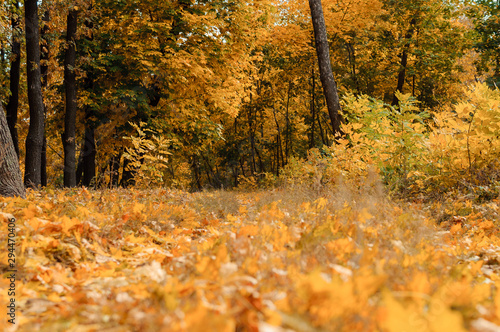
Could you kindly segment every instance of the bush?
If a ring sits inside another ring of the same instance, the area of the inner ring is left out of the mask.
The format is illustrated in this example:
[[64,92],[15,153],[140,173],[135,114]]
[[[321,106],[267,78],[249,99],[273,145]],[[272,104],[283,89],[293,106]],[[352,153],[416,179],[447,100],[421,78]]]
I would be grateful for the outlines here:
[[305,160],[293,159],[281,172],[281,180],[288,185],[307,184],[317,189],[334,182],[340,177],[352,184],[361,185],[371,169],[375,169],[391,191],[405,194],[430,193],[440,194],[453,188],[472,190],[478,186],[496,188],[499,180],[500,134],[500,90],[490,90],[485,84],[476,84],[465,91],[465,101],[448,110],[437,112],[431,115],[418,107],[418,103],[411,95],[398,94],[399,106],[393,107],[369,97],[348,95],[344,98],[344,117],[346,121],[342,128],[345,134],[332,145],[321,150],[315,149],[310,150]]

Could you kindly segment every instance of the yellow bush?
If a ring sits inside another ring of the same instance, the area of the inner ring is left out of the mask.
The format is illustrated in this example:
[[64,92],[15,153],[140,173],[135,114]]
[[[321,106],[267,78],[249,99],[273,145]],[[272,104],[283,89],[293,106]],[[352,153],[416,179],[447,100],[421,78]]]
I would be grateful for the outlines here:
[[452,187],[496,184],[498,177],[500,150],[500,91],[478,83],[464,90],[464,101],[456,105],[451,109],[435,113],[431,117],[427,111],[419,108],[416,100],[409,95],[398,94],[399,106],[393,107],[366,96],[358,96],[348,95],[344,100],[344,115],[346,122],[342,127],[345,135],[329,147],[324,147],[322,151],[315,149],[310,150],[305,161],[292,160],[282,172],[282,176],[288,184],[308,183],[314,187],[318,187],[342,177],[353,184],[362,183],[371,168],[377,169],[390,189],[405,192],[442,192]]
[[447,182],[456,182],[458,178],[463,178],[473,184],[487,183],[498,178],[495,173],[498,168],[498,161],[500,149],[499,141],[500,129],[500,93],[498,89],[493,90],[484,84],[477,83],[464,91],[464,101],[455,106],[454,109],[439,113],[434,115],[434,125],[429,137],[429,149],[436,168],[436,175],[439,175],[439,180]]

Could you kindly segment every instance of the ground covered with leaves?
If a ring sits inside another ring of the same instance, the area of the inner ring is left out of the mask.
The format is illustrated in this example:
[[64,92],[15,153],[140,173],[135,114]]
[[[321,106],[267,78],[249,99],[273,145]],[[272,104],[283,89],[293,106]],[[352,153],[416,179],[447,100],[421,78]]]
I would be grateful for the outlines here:
[[[331,190],[315,190],[300,187],[249,192],[225,191],[193,193],[165,190],[109,190],[93,191],[85,189],[30,191],[26,199],[0,198],[0,219],[4,228],[0,236],[0,246],[7,248],[7,220],[13,216],[16,220],[16,325],[9,324],[5,312],[0,322],[0,330],[36,331],[267,331],[500,331],[500,297],[498,219],[498,199],[479,202],[465,196],[444,198],[438,203],[396,202],[388,199],[378,181],[368,179],[362,188],[350,189],[340,184]],[[0,278],[1,303],[8,303],[9,279]],[[7,275],[8,250],[1,250],[0,269]]]

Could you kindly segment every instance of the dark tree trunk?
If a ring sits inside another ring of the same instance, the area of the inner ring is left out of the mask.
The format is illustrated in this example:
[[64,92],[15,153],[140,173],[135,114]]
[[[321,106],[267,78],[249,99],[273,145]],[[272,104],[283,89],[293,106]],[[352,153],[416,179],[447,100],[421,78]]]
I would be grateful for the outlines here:
[[403,88],[405,80],[407,62],[408,54],[406,47],[405,48],[402,53],[400,66],[401,68],[398,74],[397,86],[396,90],[397,91],[393,94],[393,99],[391,105],[394,106],[398,105],[398,99],[396,95],[396,92],[397,92],[403,93]]
[[0,196],[16,196],[25,197],[25,189],[22,181],[22,177],[16,152],[14,148],[3,108],[0,104]]
[[2,41],[0,41],[1,45],[0,52],[1,62],[3,67],[5,67],[6,59],[5,47],[5,43],[2,39]]
[[95,162],[96,152],[96,148],[94,132],[94,126],[93,122],[91,118],[93,114],[87,110],[85,120],[85,139],[83,152],[83,180],[82,182],[83,186],[89,187],[91,184],[95,176],[96,163]]
[[289,86],[287,96],[286,110],[285,114],[286,120],[285,144],[285,163],[284,165],[288,163],[290,152],[290,150],[293,150],[292,142],[291,137],[291,130],[289,109],[290,103],[292,84],[293,83],[289,82]]
[[27,187],[31,187],[38,188],[41,184],[41,162],[42,148],[44,136],[44,108],[41,85],[39,24],[37,0],[25,0],[26,49],[27,57],[27,74],[28,96],[30,119],[30,123],[26,143],[25,175],[24,182]]
[[12,29],[12,53],[11,55],[12,59],[10,71],[10,94],[8,103],[6,107],[8,127],[11,135],[15,151],[19,158],[19,145],[17,129],[16,127],[18,115],[19,93],[20,70],[21,56],[20,33],[20,19],[18,14],[19,6],[19,2],[14,0],[12,11],[12,17],[11,21]]
[[328,145],[327,138],[325,138],[325,134],[324,134],[322,125],[321,124],[321,118],[320,116],[321,114],[318,109],[317,116],[317,118],[319,130],[320,135],[322,142],[323,145]]
[[203,153],[201,153],[201,157],[206,166],[204,167],[205,173],[207,177],[207,182],[210,186],[215,187],[217,186],[216,181],[217,181],[215,173],[214,174],[213,169],[209,161]]
[[90,119],[90,111],[87,111],[86,114],[84,139],[82,143],[77,165],[76,172],[76,181],[77,185],[82,185],[88,187],[91,185],[96,173],[95,171],[96,167],[95,161],[96,149],[94,133],[93,124]]
[[257,147],[256,150],[255,150],[258,161],[259,161],[260,173],[264,173],[265,171],[264,163],[263,163],[260,152],[259,151]]
[[41,48],[40,52],[41,62],[41,74],[42,88],[46,88],[48,85],[48,64],[50,52],[49,51],[49,43],[48,39],[50,15],[48,10],[46,10],[42,18],[42,26],[40,30],[41,34]]
[[405,80],[409,48],[410,46],[410,40],[413,35],[414,27],[416,23],[416,19],[412,19],[410,22],[410,27],[407,32],[405,36],[405,45],[403,46],[403,50],[401,56],[400,70],[398,74],[397,88],[393,96],[393,99],[391,105],[396,107],[398,104],[398,99],[396,96],[396,92],[403,93],[403,88]]
[[76,181],[77,185],[80,185],[82,181],[83,173],[83,159],[85,148],[85,140],[81,145],[79,156],[77,164],[76,173]]
[[[96,155],[95,130],[96,125],[94,118],[95,115],[93,110],[87,104],[85,111],[85,115],[84,122],[85,128],[84,145],[82,151],[83,157],[81,157],[82,161],[82,170],[83,174],[82,185],[88,187],[90,186],[96,174]],[[87,71],[87,75],[84,82],[84,88],[88,91],[93,91],[94,87],[94,78],[93,69],[90,67]],[[93,24],[91,20],[86,20],[85,24],[91,31],[93,28]],[[93,42],[93,37],[91,33],[91,36],[86,38],[89,43]],[[92,11],[92,1],[89,10]]]
[[315,120],[316,116],[315,105],[314,98],[315,100],[315,81],[314,66],[312,69],[312,79],[311,100],[310,104],[311,112],[311,119],[312,117],[311,126],[311,133],[309,145],[309,148],[313,148],[315,145]]
[[[42,88],[44,92],[48,85],[48,73],[49,49],[49,45],[47,36],[49,31],[48,24],[50,20],[49,12],[50,11],[46,10],[42,19],[43,25],[41,29],[41,68]],[[41,184],[43,187],[47,186],[47,153],[46,155],[47,142],[45,134],[44,135],[42,148],[41,163]],[[44,103],[44,118],[46,118],[47,111],[47,107]]]
[[252,116],[252,111],[253,107],[249,107],[248,112],[249,133],[250,142],[251,146],[251,162],[250,164],[251,172],[252,177],[256,171],[255,150],[255,134]]
[[47,152],[46,154],[47,143],[45,135],[44,136],[42,145],[41,158],[40,169],[41,175],[40,173],[41,181],[41,186],[46,188],[47,184],[47,157],[46,159]]
[[113,156],[110,161],[110,188],[115,188],[118,186],[119,182],[119,175],[120,161],[122,154],[120,150],[117,155]]
[[201,181],[201,177],[199,167],[198,159],[196,155],[193,155],[191,158],[191,166],[194,173],[195,179],[195,184],[193,184],[193,186],[196,185],[198,191],[202,189]]
[[314,31],[316,49],[318,60],[321,80],[326,101],[328,111],[334,135],[342,134],[340,127],[341,119],[340,113],[341,109],[340,104],[337,87],[332,71],[325,22],[322,7],[321,0],[309,0],[309,4],[310,8]]
[[277,136],[276,134],[276,176],[279,176],[280,162],[279,154],[280,150],[280,146],[281,142],[280,141],[280,137],[279,132]]
[[77,18],[78,14],[76,10],[71,9],[67,17],[67,23],[66,50],[64,64],[64,83],[66,99],[65,126],[65,130],[63,136],[64,158],[64,187],[72,187],[76,186],[76,119],[77,107],[76,84],[75,61],[76,63],[76,44]]
[[120,185],[125,188],[129,187],[134,185],[134,170],[132,170],[130,164],[131,162],[127,159],[125,159],[123,164],[122,173],[122,178],[120,182]]
[[357,95],[361,95],[361,90],[358,78],[356,72],[357,71],[356,66],[356,51],[354,45],[351,43],[346,43],[346,48],[348,52],[349,61],[351,64],[351,75],[356,89]]
[[277,146],[276,153],[276,173],[277,177],[279,174],[280,160],[280,156],[281,136],[281,131],[279,123],[276,116],[277,112],[273,104],[273,114],[277,130],[276,141],[276,148]]

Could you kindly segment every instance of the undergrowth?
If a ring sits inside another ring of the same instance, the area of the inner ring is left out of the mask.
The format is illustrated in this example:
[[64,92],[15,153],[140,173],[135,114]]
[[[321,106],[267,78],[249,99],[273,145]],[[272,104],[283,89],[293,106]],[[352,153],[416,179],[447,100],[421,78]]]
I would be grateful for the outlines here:
[[465,90],[465,102],[433,114],[419,108],[416,100],[409,95],[398,94],[399,102],[398,107],[389,106],[377,100],[364,96],[347,96],[344,101],[344,111],[347,123],[343,124],[344,137],[338,138],[332,146],[321,149],[311,149],[306,159],[292,159],[281,172],[280,176],[275,183],[285,187],[292,187],[298,184],[307,186],[316,191],[336,185],[340,179],[352,186],[360,187],[370,173],[378,175],[382,180],[389,195],[412,200],[417,199],[431,201],[445,199],[451,191],[456,195],[465,195],[478,202],[489,201],[498,197],[500,190],[500,140],[500,93],[498,89],[492,90],[484,84],[477,84]]

